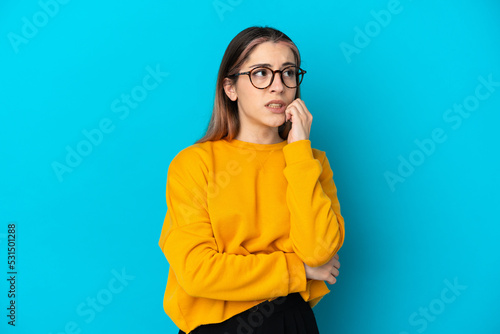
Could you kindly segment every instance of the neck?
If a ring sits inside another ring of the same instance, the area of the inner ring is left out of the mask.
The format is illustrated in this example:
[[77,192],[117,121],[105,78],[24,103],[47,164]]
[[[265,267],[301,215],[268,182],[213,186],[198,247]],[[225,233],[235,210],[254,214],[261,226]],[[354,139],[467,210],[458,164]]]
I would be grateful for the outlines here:
[[274,144],[282,142],[283,140],[279,135],[278,128],[269,128],[264,130],[258,131],[252,131],[241,128],[238,135],[234,138],[241,141],[259,144]]

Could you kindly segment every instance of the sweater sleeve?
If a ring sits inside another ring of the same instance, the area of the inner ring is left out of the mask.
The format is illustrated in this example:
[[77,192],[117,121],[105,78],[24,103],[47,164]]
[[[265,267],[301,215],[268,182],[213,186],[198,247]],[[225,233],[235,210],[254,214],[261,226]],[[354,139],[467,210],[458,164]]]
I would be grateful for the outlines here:
[[268,299],[306,290],[306,278],[304,265],[301,259],[293,252],[287,253],[277,251],[267,254],[256,254],[240,255],[219,252],[210,221],[210,214],[207,208],[207,186],[208,170],[201,149],[184,149],[171,161],[167,176],[167,212],[162,229],[159,244],[173,271],[179,284],[189,296],[232,301],[247,301]]
[[344,220],[340,212],[340,207],[337,195],[337,190],[333,180],[333,173],[324,152],[319,151],[318,158],[314,158],[310,140],[301,140],[286,145],[283,150],[286,162],[284,174],[288,182],[286,197],[287,204],[290,212],[290,236],[295,253],[309,266],[316,267],[324,264],[329,261],[342,246],[344,239]]

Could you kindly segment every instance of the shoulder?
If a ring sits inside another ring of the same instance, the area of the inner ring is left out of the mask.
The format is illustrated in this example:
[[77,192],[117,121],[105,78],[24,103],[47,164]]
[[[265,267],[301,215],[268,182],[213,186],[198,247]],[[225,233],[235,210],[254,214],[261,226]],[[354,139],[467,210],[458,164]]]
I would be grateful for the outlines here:
[[183,149],[176,154],[170,163],[169,169],[173,167],[178,167],[182,168],[205,162],[209,159],[213,144],[212,142],[206,142],[194,144]]
[[168,174],[175,173],[179,173],[183,171],[187,171],[205,169],[204,167],[208,166],[212,156],[211,152],[213,149],[213,142],[206,142],[202,143],[197,143],[187,147],[178,152],[171,161],[168,170]]

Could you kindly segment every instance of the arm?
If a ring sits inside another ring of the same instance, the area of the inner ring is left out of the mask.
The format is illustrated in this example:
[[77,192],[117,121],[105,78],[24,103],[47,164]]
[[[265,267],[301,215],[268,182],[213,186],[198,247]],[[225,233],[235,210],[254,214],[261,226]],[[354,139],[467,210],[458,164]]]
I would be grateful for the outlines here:
[[344,220],[340,212],[340,207],[337,197],[337,190],[333,180],[333,173],[324,152],[316,159],[314,158],[310,140],[299,140],[285,146],[283,150],[285,155],[286,165],[284,173],[288,183],[286,198],[290,212],[291,222],[290,236],[295,252],[307,266],[316,267],[327,263],[342,246],[344,239]]
[[167,179],[167,212],[161,234],[159,244],[176,276],[177,280],[186,293],[192,296],[232,301],[241,301],[267,299],[305,290],[307,282],[303,263],[295,253],[286,253],[279,251],[268,254],[255,254],[243,255],[219,253],[212,229],[207,204],[207,185],[208,171],[203,161],[203,152],[193,149],[181,151],[170,164]]

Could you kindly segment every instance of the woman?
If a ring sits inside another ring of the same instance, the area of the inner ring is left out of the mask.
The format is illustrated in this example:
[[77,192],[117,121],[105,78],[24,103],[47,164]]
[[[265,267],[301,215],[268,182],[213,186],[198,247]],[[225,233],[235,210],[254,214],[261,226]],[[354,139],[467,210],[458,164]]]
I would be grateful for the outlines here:
[[214,108],[206,135],[196,143],[178,153],[169,166],[167,178],[167,211],[159,243],[170,265],[164,300],[164,310],[180,329],[179,333],[319,333],[312,309],[329,290],[324,283],[334,284],[339,273],[338,252],[344,241],[344,224],[329,163],[324,152],[311,148],[309,137],[312,117],[300,96],[299,86],[305,71],[300,69],[300,54],[294,43],[283,32],[267,27],[250,27],[239,33],[230,43],[223,57],[218,75]]

